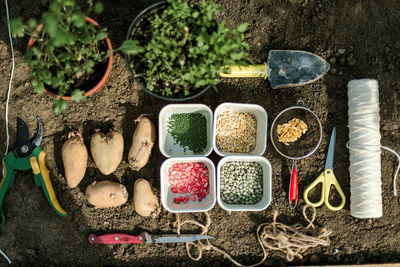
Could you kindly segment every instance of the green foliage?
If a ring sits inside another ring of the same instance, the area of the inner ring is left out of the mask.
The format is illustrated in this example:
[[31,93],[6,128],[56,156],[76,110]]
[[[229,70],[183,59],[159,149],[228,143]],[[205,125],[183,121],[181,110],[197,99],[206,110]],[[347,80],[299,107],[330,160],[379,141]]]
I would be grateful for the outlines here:
[[[142,29],[142,36],[133,35],[140,43],[143,48],[143,53],[137,48],[131,54],[136,55],[132,61],[136,70],[139,64],[146,67],[143,72],[145,84],[148,89],[158,94],[171,97],[178,95],[185,96],[191,95],[201,88],[210,84],[214,86],[219,82],[218,73],[228,71],[223,66],[232,65],[247,65],[248,55],[245,51],[249,49],[249,45],[244,40],[244,33],[249,23],[243,23],[236,29],[227,28],[224,22],[218,24],[215,20],[215,15],[224,10],[212,0],[208,1],[202,0],[200,6],[186,0],[167,0],[168,6],[160,13],[156,13],[148,18],[149,25],[148,29]],[[131,51],[123,51],[128,53]]]
[[[78,103],[85,100],[84,91],[79,89],[75,89],[82,81],[89,79],[90,74],[94,72],[96,64],[105,62],[108,55],[106,49],[100,47],[107,35],[106,29],[99,29],[90,23],[86,22],[86,17],[92,10],[96,13],[102,12],[103,8],[102,4],[98,3],[94,5],[92,0],[88,0],[88,12],[83,12],[79,6],[77,6],[74,0],[52,0],[49,4],[49,10],[43,13],[41,21],[44,27],[39,31],[36,30],[38,23],[33,19],[29,19],[25,25],[22,19],[18,18],[11,21],[10,26],[14,37],[21,37],[27,34],[36,40],[35,44],[25,55],[24,60],[30,67],[30,75],[33,79],[32,85],[35,92],[39,94],[43,93],[44,88],[50,89],[54,91],[60,96],[70,95],[73,101]],[[57,115],[61,113],[67,106],[66,101],[61,98],[54,99],[54,110]]]
[[142,53],[145,51],[143,47],[140,46],[138,41],[136,40],[126,40],[117,50],[124,52],[122,53],[131,54],[137,54]]

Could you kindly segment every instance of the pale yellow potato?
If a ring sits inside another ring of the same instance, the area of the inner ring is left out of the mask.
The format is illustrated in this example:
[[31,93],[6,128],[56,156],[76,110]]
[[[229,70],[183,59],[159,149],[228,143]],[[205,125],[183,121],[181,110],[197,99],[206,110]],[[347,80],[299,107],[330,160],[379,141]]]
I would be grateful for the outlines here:
[[123,154],[124,144],[123,137],[121,133],[115,130],[112,130],[106,135],[100,132],[97,132],[92,135],[90,145],[91,153],[94,161],[99,169],[104,175],[108,175],[115,171],[122,159]]
[[106,208],[120,206],[126,203],[128,199],[128,193],[126,187],[123,185],[115,182],[109,181],[101,181],[99,182],[94,182],[88,186],[85,192],[88,202],[97,208]]
[[138,122],[137,126],[133,135],[132,142],[129,152],[128,157],[128,161],[130,165],[134,170],[138,171],[146,165],[151,155],[151,151],[156,139],[156,132],[155,127],[152,121],[148,118],[142,115],[134,121]]
[[73,188],[77,187],[83,178],[85,174],[87,166],[88,157],[88,153],[85,145],[84,145],[82,136],[78,133],[73,132],[69,134],[68,139],[63,145],[61,154],[65,172],[65,176],[67,181],[68,187]]
[[157,197],[154,193],[152,188],[149,182],[146,179],[140,178],[135,181],[134,188],[133,203],[135,211],[140,215],[146,217],[150,216],[155,217],[160,213],[160,209],[159,202]]

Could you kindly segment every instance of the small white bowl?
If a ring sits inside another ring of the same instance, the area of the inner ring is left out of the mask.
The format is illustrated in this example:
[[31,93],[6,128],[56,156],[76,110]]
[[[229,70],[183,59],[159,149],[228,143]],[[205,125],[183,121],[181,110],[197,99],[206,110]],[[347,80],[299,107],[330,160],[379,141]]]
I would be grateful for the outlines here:
[[[262,106],[255,104],[229,103],[224,103],[219,105],[216,109],[214,113],[213,132],[214,133],[213,140],[213,145],[215,152],[221,156],[231,156],[254,155],[262,155],[266,149],[267,139],[267,125],[268,119],[267,114],[265,110]],[[254,149],[248,153],[237,153],[221,151],[218,147],[216,143],[217,125],[217,119],[220,114],[227,111],[236,112],[241,112],[254,114],[256,118],[257,123],[256,138],[256,145]]]
[[[163,162],[160,169],[161,202],[164,208],[170,212],[175,213],[204,212],[212,209],[216,202],[216,195],[215,172],[215,167],[213,163],[210,159],[203,157],[187,157],[185,158],[181,157],[179,158],[170,158]],[[190,162],[199,162],[205,164],[208,169],[209,173],[209,193],[201,202],[197,201],[192,201],[191,199],[186,203],[175,204],[174,199],[182,194],[174,194],[171,190],[171,186],[169,182],[168,170],[173,164],[178,163],[187,163]]]
[[[271,179],[272,173],[272,168],[270,162],[265,158],[261,156],[228,156],[221,159],[217,167],[217,200],[219,205],[224,209],[228,211],[260,211],[266,209],[269,205],[271,201],[272,195],[272,183]],[[233,161],[256,162],[260,164],[262,168],[263,172],[263,195],[261,199],[258,203],[252,204],[228,204],[224,202],[221,198],[220,185],[220,172],[223,165],[228,162],[232,162]]]
[[[212,129],[213,114],[211,110],[208,106],[201,104],[169,104],[162,109],[159,114],[159,133],[158,137],[159,143],[159,148],[162,154],[166,157],[175,157],[179,156],[192,157],[190,156],[197,157],[201,156],[205,157],[209,155],[212,151],[213,147],[212,142],[213,136]],[[195,153],[187,148],[182,147],[178,144],[176,142],[174,138],[168,131],[168,121],[171,115],[177,113],[199,113],[205,116],[207,125],[207,145],[204,151],[200,153]]]

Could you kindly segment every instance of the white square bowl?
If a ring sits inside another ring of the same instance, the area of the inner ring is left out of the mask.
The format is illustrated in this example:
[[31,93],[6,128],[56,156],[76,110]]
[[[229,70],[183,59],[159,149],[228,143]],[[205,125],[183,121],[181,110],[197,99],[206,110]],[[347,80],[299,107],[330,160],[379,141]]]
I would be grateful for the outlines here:
[[[170,212],[176,213],[203,212],[210,210],[215,205],[216,201],[215,167],[213,163],[210,159],[203,157],[180,157],[178,158],[170,158],[163,162],[161,166],[160,173],[161,201],[164,208]],[[178,163],[187,163],[190,162],[196,162],[203,163],[208,168],[209,174],[209,193],[201,202],[197,201],[192,201],[191,199],[186,203],[175,204],[174,199],[182,194],[176,194],[171,191],[171,186],[169,182],[168,170],[173,164]]]
[[[159,143],[159,148],[162,154],[166,157],[177,157],[181,156],[190,157],[198,157],[200,156],[205,157],[209,155],[212,151],[213,147],[212,143],[213,135],[212,131],[213,131],[212,125],[213,121],[213,114],[211,110],[208,106],[201,104],[169,104],[162,109],[159,114],[159,133],[158,137]],[[207,125],[207,144],[206,148],[203,152],[199,153],[195,153],[187,148],[182,147],[177,143],[172,135],[168,131],[168,121],[171,115],[176,113],[199,113],[205,116]]]
[[[271,179],[272,175],[272,168],[270,162],[265,158],[261,156],[228,156],[221,159],[217,167],[217,200],[219,205],[224,209],[228,211],[260,211],[266,209],[269,205],[271,201],[272,197],[272,183]],[[260,164],[262,168],[263,172],[263,195],[261,199],[258,203],[252,204],[230,204],[226,203],[221,199],[220,182],[220,172],[223,165],[228,162],[232,162],[233,161],[252,162],[256,162]]]
[[[213,145],[215,152],[221,156],[232,156],[255,155],[262,155],[266,149],[267,139],[267,125],[268,119],[267,114],[265,110],[262,106],[255,104],[229,103],[224,103],[219,105],[216,109],[214,113],[213,132]],[[238,153],[221,151],[218,147],[216,143],[217,125],[217,119],[220,114],[227,111],[236,112],[240,112],[249,113],[253,114],[256,118],[257,123],[256,138],[256,146],[251,152],[247,153]]]

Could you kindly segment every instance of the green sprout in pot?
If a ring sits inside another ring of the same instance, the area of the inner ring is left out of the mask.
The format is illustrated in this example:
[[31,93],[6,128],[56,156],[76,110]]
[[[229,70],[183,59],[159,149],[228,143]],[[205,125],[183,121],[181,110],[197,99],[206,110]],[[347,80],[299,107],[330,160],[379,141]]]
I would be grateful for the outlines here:
[[147,89],[158,95],[169,97],[184,97],[192,95],[209,84],[214,86],[220,82],[218,74],[222,72],[227,73],[226,65],[247,65],[250,60],[246,51],[250,47],[244,40],[244,34],[249,23],[243,23],[236,29],[229,29],[224,22],[217,23],[215,15],[225,10],[213,1],[202,0],[199,5],[185,0],[167,0],[167,4],[154,12],[148,14],[146,18],[139,24],[140,28],[133,29],[130,42],[135,41],[136,50],[132,48],[128,54],[135,55],[130,57],[130,67],[135,70],[135,77],[145,84]]
[[[92,0],[88,0],[88,9],[86,13],[72,0],[55,0],[50,1],[49,10],[42,14],[41,25],[38,25],[37,21],[31,18],[24,25],[22,17],[10,21],[13,37],[22,37],[26,34],[31,37],[30,44],[28,44],[28,50],[24,58],[24,62],[29,66],[33,89],[37,93],[42,95],[45,89],[52,92],[61,97],[54,98],[54,110],[57,115],[61,113],[66,107],[66,102],[63,98],[63,96],[71,97],[71,100],[78,103],[86,99],[85,91],[92,88],[84,88],[90,86],[91,76],[95,74],[100,66],[106,65],[108,54],[105,39],[107,35],[106,29],[97,27],[92,23],[87,22],[87,16],[93,12],[98,14],[102,12],[103,8],[101,3],[94,4]],[[92,79],[101,80],[97,77]]]

